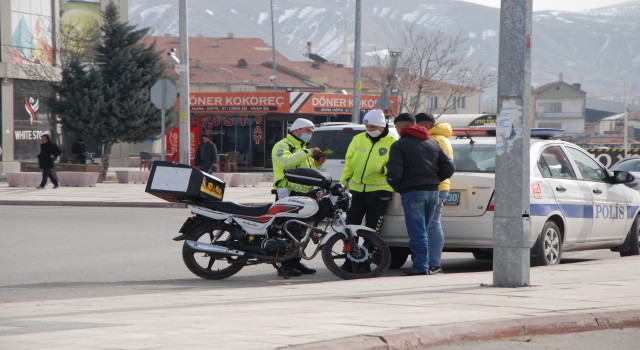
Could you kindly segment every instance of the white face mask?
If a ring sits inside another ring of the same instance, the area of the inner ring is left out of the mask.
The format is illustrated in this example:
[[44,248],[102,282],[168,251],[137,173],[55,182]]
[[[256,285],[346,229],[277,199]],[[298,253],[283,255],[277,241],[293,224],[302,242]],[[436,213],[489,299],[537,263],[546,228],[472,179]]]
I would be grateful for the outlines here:
[[381,132],[380,130],[375,130],[373,131],[367,131],[368,135],[374,138],[380,136]]

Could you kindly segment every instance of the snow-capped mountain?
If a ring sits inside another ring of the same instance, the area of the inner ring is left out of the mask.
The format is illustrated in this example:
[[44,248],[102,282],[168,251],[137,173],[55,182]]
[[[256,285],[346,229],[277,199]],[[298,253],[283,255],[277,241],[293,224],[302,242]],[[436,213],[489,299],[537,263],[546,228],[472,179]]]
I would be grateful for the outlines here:
[[[557,80],[561,72],[567,83],[580,83],[589,96],[605,98],[623,98],[625,81],[629,96],[640,96],[640,1],[636,0],[614,6],[578,12],[562,12],[550,11],[534,12],[532,27],[532,83],[534,87]],[[460,34],[465,37],[465,52],[471,62],[482,63],[490,69],[497,69],[500,10],[458,0],[363,0],[361,16],[361,37],[362,63],[366,65],[368,53],[386,49],[402,50],[402,38],[408,24],[427,32],[443,32],[453,36]],[[308,42],[312,43],[312,52],[333,61],[343,63],[353,49],[355,21],[355,0],[271,0],[273,4],[275,36],[275,48],[291,60],[304,60]],[[226,37],[230,33],[237,37],[258,37],[271,44],[270,0],[188,0],[188,30],[190,36]],[[129,20],[132,24],[153,29],[153,35],[179,35],[178,0],[129,0]]]

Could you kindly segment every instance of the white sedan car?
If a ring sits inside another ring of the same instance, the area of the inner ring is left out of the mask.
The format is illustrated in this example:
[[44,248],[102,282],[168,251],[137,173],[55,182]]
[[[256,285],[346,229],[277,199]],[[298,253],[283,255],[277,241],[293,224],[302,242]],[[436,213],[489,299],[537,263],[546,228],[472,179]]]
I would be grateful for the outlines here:
[[[633,176],[624,171],[612,173],[579,146],[558,140],[532,138],[530,146],[530,199],[531,235],[528,239],[533,265],[551,265],[559,263],[563,252],[604,248],[619,251],[622,256],[639,255],[640,203],[640,193],[624,185],[633,180]],[[495,178],[495,137],[478,137],[452,140],[456,172],[451,179],[451,191],[443,212],[442,223],[445,236],[445,251],[471,252],[477,259],[488,259],[492,258]],[[407,233],[400,199],[397,193],[386,213],[381,235],[393,251],[392,267],[401,267],[409,255]]]

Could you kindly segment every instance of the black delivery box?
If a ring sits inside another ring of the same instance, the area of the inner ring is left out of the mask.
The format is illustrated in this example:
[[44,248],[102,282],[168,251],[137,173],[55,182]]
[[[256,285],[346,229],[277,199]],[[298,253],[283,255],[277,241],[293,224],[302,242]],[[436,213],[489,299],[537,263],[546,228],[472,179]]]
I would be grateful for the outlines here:
[[146,192],[170,202],[191,203],[196,204],[215,201],[222,201],[225,187],[225,182],[192,166],[165,161],[154,161],[146,188]]

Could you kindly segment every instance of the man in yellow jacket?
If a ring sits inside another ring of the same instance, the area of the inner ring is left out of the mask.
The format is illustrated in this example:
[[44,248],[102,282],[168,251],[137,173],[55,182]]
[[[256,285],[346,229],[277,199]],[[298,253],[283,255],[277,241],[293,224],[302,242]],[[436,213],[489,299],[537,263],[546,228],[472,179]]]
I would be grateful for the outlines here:
[[[352,196],[351,207],[347,212],[346,223],[360,225],[365,218],[365,225],[379,233],[381,228],[385,212],[394,192],[386,180],[386,164],[389,158],[389,151],[392,143],[396,141],[395,137],[389,133],[389,129],[383,112],[378,109],[370,110],[364,117],[363,122],[367,131],[354,136],[347,150],[345,158],[345,165],[340,179],[341,183],[345,184]],[[350,264],[348,259],[343,268],[347,270],[356,268],[356,264]],[[366,266],[360,266],[357,272],[362,273]]]
[[[428,234],[429,274],[438,274],[443,273],[441,266],[441,257],[444,244],[444,234],[441,223],[442,210],[450,190],[450,180],[446,179],[439,184],[439,200],[433,217],[428,228]],[[418,113],[415,117],[417,124],[426,127],[429,131],[432,139],[436,140],[446,155],[452,160],[454,159],[453,150],[449,138],[452,134],[452,128],[449,123],[441,122],[437,123],[433,115],[426,113]]]
[[[308,168],[319,169],[326,159],[326,156],[313,158],[314,154],[318,154],[321,150],[319,148],[307,149],[306,146],[310,140],[315,129],[313,122],[303,118],[298,118],[293,123],[287,136],[275,144],[272,150],[272,155],[274,178],[274,188],[276,189],[278,199],[286,197],[290,195],[304,195],[311,191],[313,187],[289,182],[285,179],[284,170],[295,168]],[[281,271],[288,276],[299,276],[302,274],[313,274],[317,270],[309,268],[302,264],[300,258],[295,258],[282,263]]]

